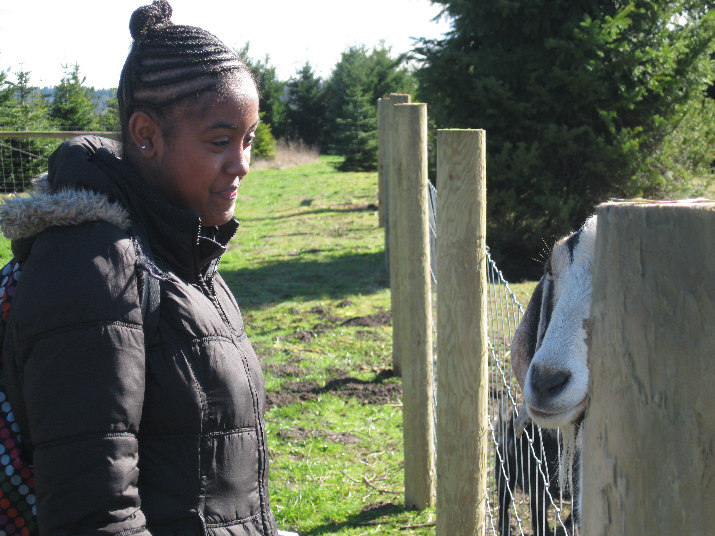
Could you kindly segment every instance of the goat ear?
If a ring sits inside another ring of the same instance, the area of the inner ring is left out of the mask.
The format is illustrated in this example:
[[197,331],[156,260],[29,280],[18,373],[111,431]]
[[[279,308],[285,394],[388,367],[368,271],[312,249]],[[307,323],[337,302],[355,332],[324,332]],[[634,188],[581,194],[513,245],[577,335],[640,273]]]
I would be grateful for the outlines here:
[[525,312],[516,330],[512,341],[510,354],[512,371],[523,390],[526,375],[531,361],[534,355],[536,346],[544,282],[543,276],[536,287],[530,299]]

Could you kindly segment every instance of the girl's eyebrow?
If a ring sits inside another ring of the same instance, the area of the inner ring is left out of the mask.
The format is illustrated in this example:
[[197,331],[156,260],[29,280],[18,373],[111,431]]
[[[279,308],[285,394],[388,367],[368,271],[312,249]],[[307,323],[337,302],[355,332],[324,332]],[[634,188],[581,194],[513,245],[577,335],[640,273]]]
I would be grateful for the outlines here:
[[[227,121],[219,120],[206,127],[204,130],[206,132],[208,131],[222,129],[237,130],[238,126],[235,124]],[[259,118],[257,121],[252,124],[249,128],[250,129],[256,128],[261,121]]]
[[237,130],[238,126],[233,123],[226,121],[220,120],[211,124],[204,129],[204,131],[208,131],[222,129]]

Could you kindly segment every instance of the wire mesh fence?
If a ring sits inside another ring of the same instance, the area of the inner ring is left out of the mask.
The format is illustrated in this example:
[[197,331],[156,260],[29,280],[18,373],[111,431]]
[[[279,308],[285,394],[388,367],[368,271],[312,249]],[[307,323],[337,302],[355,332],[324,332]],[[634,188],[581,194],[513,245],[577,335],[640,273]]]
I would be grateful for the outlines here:
[[[514,422],[524,417],[523,398],[516,377],[512,374],[509,358],[511,341],[524,310],[487,250],[488,309],[487,313],[489,348],[489,416],[491,456],[487,478],[485,535],[535,535],[574,534],[569,517],[571,504],[569,495],[560,489],[557,473],[561,439],[558,430],[546,430],[529,423],[521,434]],[[438,285],[435,269],[438,245],[436,240],[437,218],[437,188],[429,184],[429,221],[433,288],[435,293]],[[434,371],[438,370],[439,361],[435,352]],[[435,330],[434,340],[440,335]],[[434,404],[438,404],[435,391]]]
[[4,194],[15,193],[22,193],[31,187],[32,179],[47,170],[49,157],[60,144],[65,140],[76,136],[94,134],[110,137],[116,137],[116,133],[109,132],[81,131],[10,131],[0,130],[0,193]]
[[63,139],[49,138],[21,137],[17,135],[10,137],[0,131],[0,192],[4,194],[23,192],[30,188],[32,179],[47,169],[49,155],[62,143]]

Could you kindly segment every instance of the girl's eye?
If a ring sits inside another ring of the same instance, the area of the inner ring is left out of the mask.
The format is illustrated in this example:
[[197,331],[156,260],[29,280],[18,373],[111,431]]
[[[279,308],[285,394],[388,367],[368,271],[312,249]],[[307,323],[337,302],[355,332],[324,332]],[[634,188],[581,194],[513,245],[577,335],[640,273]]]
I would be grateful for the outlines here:
[[255,132],[251,132],[246,138],[245,141],[246,145],[252,145],[256,137]]
[[211,143],[216,146],[222,148],[226,147],[229,143],[229,139],[227,138],[218,138],[220,139],[213,140]]

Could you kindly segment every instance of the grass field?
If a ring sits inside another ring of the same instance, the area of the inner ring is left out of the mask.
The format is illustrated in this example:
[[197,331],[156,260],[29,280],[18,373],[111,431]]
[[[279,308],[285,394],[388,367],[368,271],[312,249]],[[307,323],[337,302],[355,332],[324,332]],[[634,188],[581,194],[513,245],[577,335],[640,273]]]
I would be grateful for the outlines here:
[[[271,471],[271,500],[280,528],[299,532],[303,536],[327,534],[356,535],[375,534],[434,534],[434,508],[419,512],[404,508],[401,382],[392,375],[390,298],[384,252],[384,230],[378,227],[376,173],[336,173],[328,156],[319,161],[286,169],[252,171],[240,188],[236,213],[242,225],[221,261],[220,270],[234,292],[244,315],[248,332],[262,361],[268,388],[267,420]],[[524,304],[534,283],[512,284],[512,288]],[[0,240],[0,255],[6,261],[11,255],[6,239]]]
[[280,528],[296,530],[301,534],[431,533],[434,510],[417,513],[403,508],[401,385],[391,372],[391,334],[390,299],[384,253],[384,231],[378,227],[376,206],[377,186],[375,174],[335,172],[326,157],[317,163],[286,170],[268,170],[251,173],[241,188],[237,213],[242,227],[230,251],[222,260],[221,269],[243,309],[249,332],[259,354],[263,357],[271,408],[267,415],[271,463],[271,497]]
[[[336,173],[327,157],[317,163],[289,169],[252,172],[241,187],[237,213],[242,227],[220,267],[242,307],[253,342],[264,361],[271,408],[267,415],[271,461],[271,495],[280,528],[296,530],[303,535],[334,534],[433,534],[434,509],[418,512],[404,508],[401,384],[392,374],[390,297],[384,257],[384,230],[378,227],[376,173]],[[511,285],[524,304],[534,283]]]

